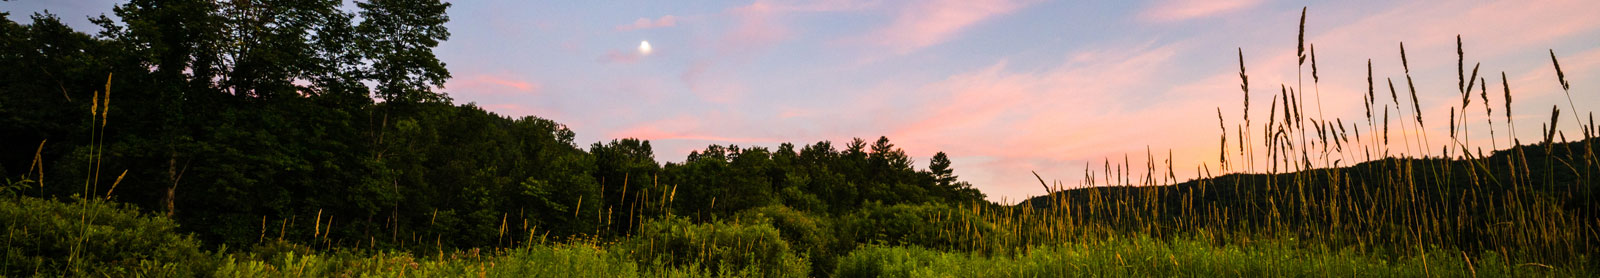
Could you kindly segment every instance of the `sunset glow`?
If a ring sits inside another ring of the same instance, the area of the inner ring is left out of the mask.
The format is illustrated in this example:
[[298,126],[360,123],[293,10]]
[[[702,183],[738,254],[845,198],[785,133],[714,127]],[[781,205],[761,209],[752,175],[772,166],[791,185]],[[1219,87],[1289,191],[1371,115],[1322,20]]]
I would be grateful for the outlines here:
[[[1099,2],[1006,0],[862,1],[657,2],[574,6],[558,1],[458,1],[449,9],[451,38],[435,50],[454,76],[442,87],[456,103],[471,103],[510,117],[535,115],[571,126],[579,146],[630,136],[652,141],[658,161],[681,162],[689,152],[712,144],[775,147],[787,141],[800,146],[826,140],[838,146],[856,137],[869,140],[886,135],[922,169],[937,151],[949,153],[956,173],[995,200],[1016,200],[1044,193],[1032,173],[1076,187],[1085,170],[1101,171],[1102,162],[1130,157],[1136,167],[1152,156],[1158,165],[1171,158],[1176,178],[1186,180],[1207,169],[1218,173],[1218,134],[1236,134],[1245,117],[1239,76],[1240,51],[1250,79],[1249,133],[1259,138],[1271,99],[1283,88],[1305,87],[1309,112],[1350,122],[1362,119],[1368,59],[1378,84],[1392,78],[1404,86],[1399,46],[1403,41],[1433,146],[1445,145],[1449,114],[1458,101],[1456,34],[1465,42],[1466,67],[1481,63],[1485,77],[1507,76],[1517,118],[1548,119],[1551,104],[1568,105],[1548,56],[1558,55],[1577,106],[1600,104],[1600,43],[1599,1],[1349,1],[1293,3],[1270,1],[1121,1]],[[78,30],[97,31],[85,18],[111,12],[112,2],[78,5],[14,0],[3,4],[17,22],[47,8]],[[1311,65],[1298,66],[1295,42],[1302,7],[1309,7],[1304,40],[1316,46],[1318,80],[1313,81]],[[1490,142],[1483,111],[1471,111],[1466,139]],[[1516,131],[1524,142],[1538,141],[1539,124],[1526,124]],[[1574,125],[1562,125],[1566,137],[1581,134]],[[1500,81],[1490,77],[1490,92],[1498,92]],[[1256,169],[1265,168],[1264,153],[1258,153]],[[1504,105],[1491,93],[1491,105]]]

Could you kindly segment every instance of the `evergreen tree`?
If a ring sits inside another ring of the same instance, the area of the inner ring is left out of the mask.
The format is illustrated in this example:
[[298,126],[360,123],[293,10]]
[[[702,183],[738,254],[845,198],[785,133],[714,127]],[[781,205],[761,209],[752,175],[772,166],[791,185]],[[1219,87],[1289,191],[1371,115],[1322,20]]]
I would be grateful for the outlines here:
[[955,189],[951,187],[955,182],[958,177],[953,174],[953,169],[951,169],[951,162],[948,157],[944,152],[937,152],[930,160],[928,168],[929,173],[933,176],[939,188],[944,189]]

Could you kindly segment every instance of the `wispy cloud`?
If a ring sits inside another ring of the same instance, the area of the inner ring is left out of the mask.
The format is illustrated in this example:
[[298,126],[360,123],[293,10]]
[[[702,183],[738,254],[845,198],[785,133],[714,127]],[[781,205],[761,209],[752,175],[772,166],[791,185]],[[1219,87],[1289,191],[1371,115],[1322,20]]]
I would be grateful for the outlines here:
[[1026,1],[1014,0],[937,0],[933,1],[910,3],[903,7],[889,25],[853,40],[890,48],[899,53],[907,53],[925,47],[945,42],[969,27],[990,18],[1006,14],[1030,4]]
[[[1465,43],[1467,72],[1480,61],[1492,92],[1498,92],[1497,72],[1506,71],[1516,102],[1513,111],[1522,114],[1548,113],[1549,105],[1567,102],[1556,83],[1546,48],[1554,48],[1558,54],[1564,54],[1560,46],[1562,41],[1600,31],[1600,23],[1585,11],[1597,9],[1594,1],[1493,1],[1489,2],[1420,2],[1400,4],[1356,17],[1346,23],[1315,29],[1317,7],[1313,7],[1306,40],[1319,46],[1318,54],[1362,61],[1372,57],[1379,84],[1386,77],[1394,77],[1399,83],[1404,78],[1400,68],[1398,42],[1404,42],[1418,89],[1425,122],[1447,122],[1451,109],[1461,104],[1456,96],[1455,53],[1456,36],[1460,34]],[[1262,70],[1293,74],[1294,55],[1290,49],[1270,56],[1271,64]],[[1486,128],[1476,114],[1471,127],[1473,142],[1488,142]],[[1329,103],[1347,102],[1346,107],[1359,107],[1358,98],[1344,97]],[[1428,125],[1429,133],[1448,133],[1447,125]],[[1537,134],[1537,125],[1524,125],[1521,134]],[[1583,52],[1571,53],[1574,67],[1584,60]],[[1431,145],[1446,145],[1449,138],[1434,137]],[[1592,44],[1584,46],[1574,51],[1593,51]],[[1353,90],[1329,90],[1325,82],[1323,92],[1336,92]],[[1271,80],[1294,80],[1292,75]],[[1341,115],[1355,115],[1356,111],[1346,110]],[[1567,56],[1562,56],[1563,67],[1567,67]],[[1329,109],[1330,117],[1341,110]],[[1426,93],[1444,91],[1451,93]]]
[[[1196,122],[1231,101],[1218,101],[1218,96],[1237,96],[1237,80],[1204,79],[1194,86],[1149,81],[1171,79],[1181,55],[1189,50],[1185,44],[1134,44],[1107,45],[1067,55],[1065,60],[1038,71],[1004,62],[951,76],[913,90],[932,100],[902,114],[916,115],[903,122],[888,124],[899,127],[887,134],[908,152],[926,155],[942,150],[959,159],[957,167],[992,196],[1024,196],[1041,194],[1030,170],[1072,182],[1083,172],[1083,163],[1091,161],[1097,173],[1102,160],[1128,155],[1138,172],[1144,172],[1146,146],[1150,146],[1161,169],[1156,176],[1164,176],[1169,149],[1178,178],[1192,177],[1199,163],[1210,163],[1215,170],[1216,140],[1193,140],[1197,134],[1216,135],[1216,120]],[[1213,87],[1234,90],[1217,94],[1188,90]]]
[[622,128],[610,134],[610,138],[636,138],[650,140],[677,140],[704,141],[723,144],[732,143],[769,143],[783,141],[775,138],[729,136],[730,131],[718,130],[718,125],[708,125],[708,123],[727,122],[715,120],[724,116],[712,113],[707,115],[670,117],[641,123]]
[[723,35],[718,43],[724,51],[733,51],[747,48],[767,46],[792,37],[792,33],[788,27],[779,22],[790,10],[780,5],[765,1],[758,1],[751,4],[729,9],[726,13],[734,19],[732,30]]
[[778,139],[770,138],[740,137],[731,137],[706,134],[698,134],[676,131],[669,131],[654,127],[643,126],[632,128],[615,133],[615,138],[636,138],[648,140],[687,140],[715,142],[724,144],[729,143],[739,144],[740,143],[769,143],[783,141]]
[[449,85],[454,92],[472,94],[527,94],[536,93],[542,88],[540,84],[508,77],[481,74],[479,75],[470,75],[460,79],[460,77],[450,80]]
[[[946,130],[955,130],[955,134],[968,133],[959,130],[1014,127],[1018,124],[1033,121],[1076,123],[1081,117],[1100,115],[1109,112],[1118,112],[1121,107],[1146,99],[1129,91],[1141,88],[1151,88],[1142,81],[1157,78],[1156,74],[1175,54],[1176,46],[1151,47],[1145,46],[1118,46],[1127,48],[1114,51],[1084,51],[1048,70],[1039,72],[1015,72],[1008,70],[1006,61],[985,68],[951,76],[941,81],[924,86],[922,91],[936,92],[944,96],[926,106],[926,110],[916,114],[929,116],[901,127],[896,133],[905,136],[942,133]],[[1042,127],[1051,124],[1037,123]],[[1027,132],[1024,128],[1015,132]]]
[[[1266,104],[1281,84],[1297,84],[1294,41],[1300,7],[1256,0],[1183,1],[1169,0],[1101,5],[1034,4],[1034,0],[825,1],[751,0],[738,3],[689,4],[667,16],[583,24],[562,21],[528,41],[548,47],[545,63],[522,63],[526,74],[469,74],[496,71],[513,63],[497,56],[451,64],[458,75],[450,84],[461,100],[496,101],[485,109],[512,114],[533,114],[591,127],[577,130],[583,141],[637,136],[651,141],[663,161],[676,160],[706,144],[773,145],[779,142],[845,141],[886,135],[924,165],[936,150],[951,154],[960,175],[997,199],[1042,194],[1030,171],[1075,185],[1087,161],[1097,173],[1106,157],[1120,164],[1125,153],[1141,176],[1148,145],[1161,165],[1170,148],[1179,179],[1195,176],[1196,164],[1205,163],[1218,174],[1216,110],[1221,106],[1230,132],[1241,120],[1235,47],[1242,47],[1251,78],[1253,131],[1265,122]],[[1322,82],[1313,85],[1308,64],[1303,74],[1307,109],[1352,123],[1362,116],[1366,60],[1372,58],[1378,83],[1391,76],[1403,82],[1396,43],[1405,41],[1427,122],[1443,122],[1459,99],[1455,91],[1455,34],[1464,35],[1468,67],[1481,61],[1494,93],[1499,90],[1498,71],[1507,71],[1515,97],[1518,122],[1531,117],[1533,133],[1548,116],[1550,105],[1566,102],[1555,81],[1546,48],[1554,48],[1573,84],[1576,106],[1595,102],[1594,94],[1582,94],[1600,63],[1600,49],[1580,41],[1600,33],[1600,22],[1587,15],[1600,1],[1549,1],[1401,2],[1370,5],[1311,4],[1305,40],[1316,44]],[[677,52],[641,57],[630,48],[600,44],[636,40],[643,32]],[[460,40],[440,49],[480,49],[459,46],[493,44]],[[537,92],[538,98],[470,94]],[[1078,12],[1099,13],[1094,22],[1068,16]],[[1473,121],[1481,122],[1484,112],[1475,98]],[[1499,94],[1489,94],[1497,114],[1502,112]],[[1488,136],[1486,127],[1472,126],[1472,136]],[[469,67],[485,62],[491,69]],[[967,43],[978,37],[996,40]],[[1322,105],[1312,104],[1320,91]],[[574,30],[579,25],[599,30]]]
[[677,25],[678,18],[672,15],[666,15],[654,20],[647,18],[639,18],[630,24],[615,26],[616,31],[627,31],[647,29],[671,27]]
[[[486,104],[479,106],[483,109],[497,114],[515,118],[523,116],[536,115],[548,118],[559,117],[555,111],[537,109],[519,104],[513,103],[500,103],[496,104]],[[571,123],[566,123],[570,125]]]
[[827,12],[857,10],[868,7],[875,6],[875,2],[835,1],[825,1],[801,4],[778,1],[759,0],[750,4],[731,8],[726,11],[727,15],[732,17],[733,21],[731,30],[721,37],[719,44],[724,46],[724,50],[731,48],[739,48],[762,47],[791,38],[793,34],[790,27],[782,22],[791,14],[807,12]]
[[716,68],[737,64],[762,51],[793,38],[796,32],[785,22],[792,14],[855,11],[878,6],[877,1],[858,1],[842,0],[803,2],[759,0],[752,3],[727,9],[722,14],[729,22],[729,29],[709,40],[702,43],[704,48],[716,50],[716,55],[698,57],[679,73],[680,80],[693,92],[703,100],[715,103],[731,103],[743,95],[746,87],[721,73]]
[[1174,22],[1216,16],[1252,7],[1260,4],[1261,0],[1165,0],[1153,3],[1138,16],[1142,20],[1156,22]]

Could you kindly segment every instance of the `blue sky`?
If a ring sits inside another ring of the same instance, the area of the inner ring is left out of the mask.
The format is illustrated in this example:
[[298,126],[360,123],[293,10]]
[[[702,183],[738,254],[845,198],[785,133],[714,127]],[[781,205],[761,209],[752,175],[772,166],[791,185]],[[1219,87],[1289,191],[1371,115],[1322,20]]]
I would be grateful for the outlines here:
[[[537,115],[570,125],[584,144],[629,136],[651,140],[660,161],[681,161],[688,152],[713,144],[774,147],[781,142],[807,143],[887,136],[916,159],[920,169],[937,150],[951,154],[956,172],[998,201],[1042,194],[1030,171],[1075,187],[1087,162],[1097,173],[1105,159],[1128,155],[1141,173],[1147,147],[1155,151],[1160,165],[1170,149],[1177,178],[1190,179],[1201,165],[1218,172],[1218,108],[1231,131],[1243,121],[1238,75],[1238,48],[1242,48],[1250,77],[1252,133],[1257,144],[1269,101],[1281,84],[1296,87],[1295,46],[1301,7],[1309,7],[1306,41],[1316,45],[1320,82],[1312,84],[1309,64],[1303,70],[1303,88],[1322,103],[1306,112],[1363,124],[1366,60],[1371,59],[1380,88],[1385,77],[1404,82],[1397,45],[1404,41],[1427,122],[1446,123],[1451,107],[1459,105],[1455,71],[1455,35],[1464,37],[1468,67],[1479,62],[1489,77],[1505,71],[1514,94],[1520,139],[1531,143],[1553,104],[1571,115],[1547,55],[1554,49],[1571,84],[1573,101],[1582,114],[1600,107],[1600,26],[1600,1],[1112,1],[1090,2],[984,0],[887,1],[621,1],[459,1],[450,9],[452,38],[435,50],[454,76],[444,88],[459,104],[470,102],[507,116]],[[83,17],[108,12],[115,1],[0,1],[15,21],[47,8],[83,31],[94,30]],[[1471,145],[1491,148],[1480,100],[1474,99],[1467,128]],[[1447,143],[1448,126],[1428,125],[1433,155]],[[1502,114],[1498,78],[1490,78],[1490,103]],[[1580,133],[1570,120],[1561,128],[1571,138]],[[646,56],[636,48],[647,40],[655,50]],[[1501,130],[1498,147],[1508,141]]]

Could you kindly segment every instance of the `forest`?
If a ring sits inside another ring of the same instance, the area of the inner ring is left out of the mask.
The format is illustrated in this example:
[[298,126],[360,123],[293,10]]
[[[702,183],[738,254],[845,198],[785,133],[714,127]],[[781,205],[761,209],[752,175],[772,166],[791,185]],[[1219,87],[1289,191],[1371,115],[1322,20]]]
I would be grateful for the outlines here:
[[[93,20],[100,30],[73,30],[53,14],[33,14],[29,23],[0,18],[0,110],[0,221],[7,233],[0,276],[208,276],[233,277],[414,276],[688,276],[986,276],[1357,275],[1376,272],[1402,276],[1593,275],[1591,250],[1600,239],[1594,175],[1600,175],[1592,122],[1565,123],[1557,106],[1548,124],[1579,125],[1586,131],[1577,141],[1551,130],[1543,141],[1489,152],[1451,144],[1432,157],[1386,156],[1377,140],[1387,143],[1390,106],[1376,122],[1370,109],[1384,98],[1370,95],[1365,127],[1382,125],[1383,134],[1345,134],[1345,123],[1301,115],[1291,88],[1275,96],[1267,134],[1248,148],[1223,125],[1222,159],[1263,146],[1275,161],[1273,169],[1177,182],[1171,165],[1131,165],[1105,160],[1105,171],[1083,173],[1090,187],[1071,187],[1039,175],[1044,195],[1014,205],[995,203],[957,175],[946,153],[908,154],[886,137],[759,146],[709,145],[677,162],[660,162],[648,140],[622,138],[599,142],[575,142],[575,129],[539,116],[510,117],[454,101],[443,86],[452,76],[433,50],[450,38],[448,4],[435,0],[373,1],[174,1],[132,0]],[[1475,85],[1463,85],[1462,122]],[[1491,94],[1492,79],[1464,78]],[[1406,110],[1403,85],[1392,111]],[[1343,165],[1319,159],[1348,158]],[[1246,79],[1241,49],[1240,78]],[[1222,167],[1218,173],[1247,172]]]

